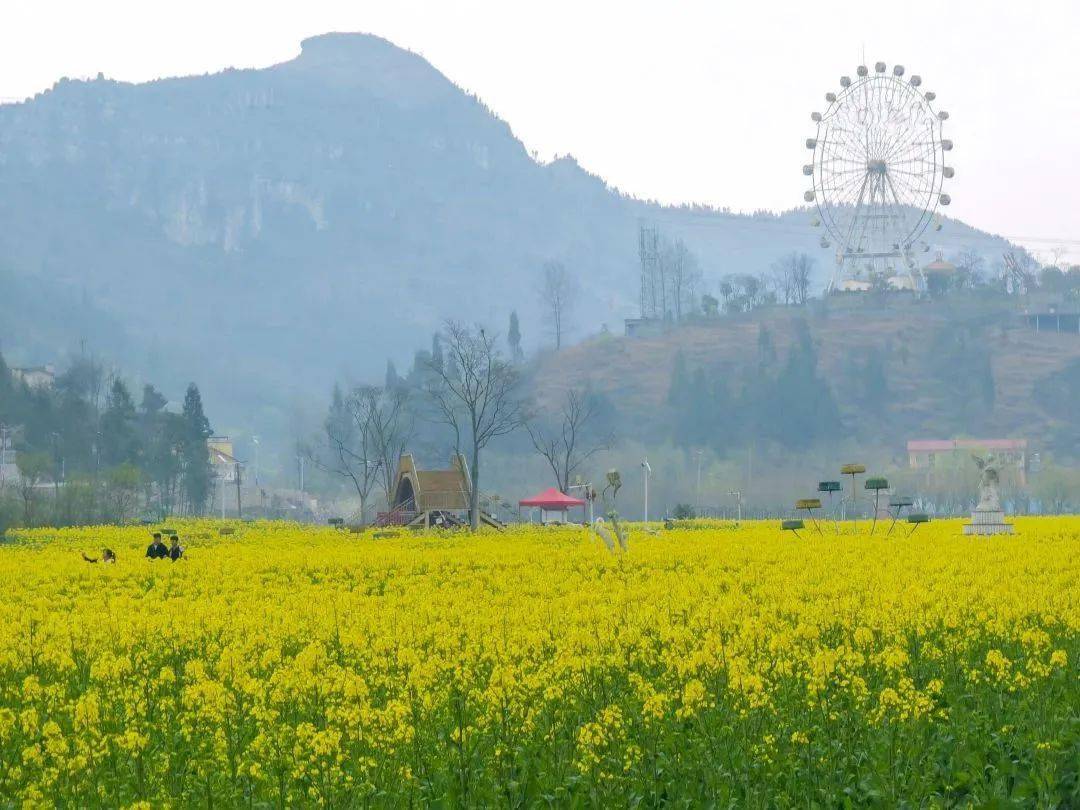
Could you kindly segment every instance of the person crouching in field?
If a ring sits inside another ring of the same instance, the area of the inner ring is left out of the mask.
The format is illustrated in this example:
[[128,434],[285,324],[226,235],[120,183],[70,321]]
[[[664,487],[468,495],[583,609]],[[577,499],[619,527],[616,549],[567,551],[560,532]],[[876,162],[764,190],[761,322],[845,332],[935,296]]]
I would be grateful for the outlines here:
[[[105,564],[114,564],[116,561],[116,555],[111,549],[105,548],[102,552],[101,562]],[[99,558],[90,558],[84,552],[82,556],[84,560],[90,563],[97,563]]]
[[148,546],[145,557],[149,559],[163,559],[169,557],[169,550],[162,540],[162,535],[159,533],[154,533],[152,543]]
[[185,549],[179,545],[178,536],[174,535],[173,534],[171,547],[169,548],[168,553],[169,558],[174,562],[181,558]]

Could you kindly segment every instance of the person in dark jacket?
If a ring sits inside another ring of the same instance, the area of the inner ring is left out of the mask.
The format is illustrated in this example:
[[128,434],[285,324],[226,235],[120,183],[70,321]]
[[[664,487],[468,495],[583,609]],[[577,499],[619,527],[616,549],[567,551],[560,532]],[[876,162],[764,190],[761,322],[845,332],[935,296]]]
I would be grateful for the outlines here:
[[146,558],[151,559],[163,559],[169,557],[169,550],[162,540],[162,535],[159,533],[154,533],[153,537],[153,541],[147,549],[146,554]]
[[172,537],[172,543],[168,553],[169,558],[174,562],[181,558],[184,552],[184,548],[179,545],[178,536],[174,535]]
[[[116,560],[116,555],[110,548],[104,548],[102,554],[101,561],[106,564],[115,564]],[[90,558],[84,552],[82,556],[85,561],[91,563],[97,563],[99,558]]]

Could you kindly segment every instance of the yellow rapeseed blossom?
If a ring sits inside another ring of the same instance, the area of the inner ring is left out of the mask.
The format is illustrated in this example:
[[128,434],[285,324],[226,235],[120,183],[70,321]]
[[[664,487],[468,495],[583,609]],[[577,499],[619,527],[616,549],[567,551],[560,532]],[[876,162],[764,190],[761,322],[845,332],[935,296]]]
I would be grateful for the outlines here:
[[[585,529],[518,527],[500,534],[353,533],[281,523],[233,523],[177,521],[188,552],[180,562],[145,560],[146,529],[110,527],[26,531],[0,551],[0,806],[361,805],[773,805],[775,796],[813,784],[802,805],[845,794],[858,804],[888,803],[932,804],[944,795],[987,804],[1003,784],[964,774],[955,778],[926,763],[992,762],[996,737],[1008,735],[1008,756],[1039,752],[1039,770],[1023,795],[1035,804],[1067,806],[1080,691],[1075,663],[1080,655],[1080,519],[1018,519],[1016,537],[964,538],[956,521],[933,522],[913,535],[850,528],[795,538],[771,522],[717,523],[646,532],[630,527],[630,551],[614,554]],[[116,565],[87,564],[80,554],[107,546],[118,552]]]

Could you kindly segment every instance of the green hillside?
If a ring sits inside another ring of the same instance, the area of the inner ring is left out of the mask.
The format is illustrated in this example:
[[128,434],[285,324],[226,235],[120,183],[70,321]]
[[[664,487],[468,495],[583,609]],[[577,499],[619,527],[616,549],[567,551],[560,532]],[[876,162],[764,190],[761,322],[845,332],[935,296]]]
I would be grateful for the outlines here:
[[[564,389],[585,385],[615,403],[624,425],[634,425],[632,436],[677,437],[681,420],[697,418],[678,397],[694,397],[692,381],[695,373],[726,390],[730,403],[752,377],[780,377],[803,328],[812,341],[818,372],[830,389],[839,415],[803,444],[795,435],[786,442],[797,447],[855,439],[861,444],[889,448],[900,454],[907,439],[969,436],[1027,438],[1033,445],[1065,457],[1077,454],[1080,416],[1070,402],[1080,383],[1080,334],[1034,330],[1023,318],[1024,304],[997,296],[969,294],[931,302],[886,300],[814,301],[806,308],[778,307],[686,325],[653,337],[631,338],[606,334],[545,358],[536,375],[540,409],[553,409]],[[796,418],[805,392],[796,387],[772,390],[754,408],[767,411],[768,422]],[[739,425],[749,415],[741,411],[715,425],[716,443],[738,446],[759,438]],[[681,362],[692,384],[685,392],[672,391],[673,376]],[[706,416],[724,407],[710,388],[699,408]],[[763,338],[773,357],[761,359]]]

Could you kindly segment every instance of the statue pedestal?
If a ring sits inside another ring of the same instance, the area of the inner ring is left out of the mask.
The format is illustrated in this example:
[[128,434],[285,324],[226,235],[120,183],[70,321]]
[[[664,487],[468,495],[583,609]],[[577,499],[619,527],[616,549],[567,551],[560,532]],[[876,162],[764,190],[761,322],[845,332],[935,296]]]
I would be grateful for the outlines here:
[[971,523],[963,525],[963,534],[968,535],[983,535],[1014,534],[1014,525],[1005,522],[1004,511],[991,509],[976,509],[971,514]]

